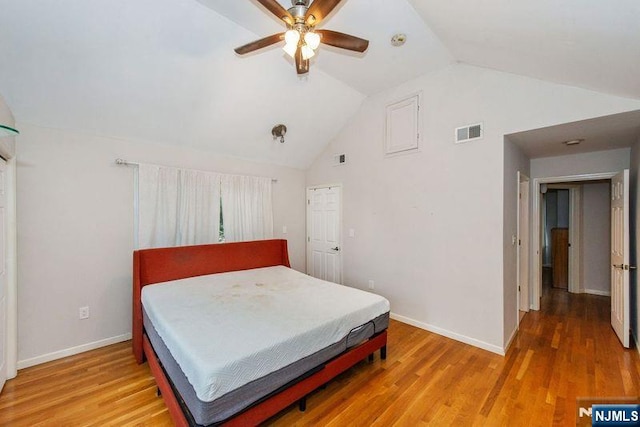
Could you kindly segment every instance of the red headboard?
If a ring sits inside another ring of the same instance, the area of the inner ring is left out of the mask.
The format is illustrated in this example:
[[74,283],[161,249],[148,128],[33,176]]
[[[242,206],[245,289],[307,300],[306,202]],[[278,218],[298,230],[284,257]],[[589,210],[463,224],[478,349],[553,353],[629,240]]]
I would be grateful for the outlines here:
[[280,239],[216,244],[138,250],[133,252],[133,327],[132,332],[133,348],[136,359],[141,364],[144,360],[142,346],[143,322],[142,317],[141,294],[142,287],[147,285],[196,276],[280,265],[290,267],[286,240]]

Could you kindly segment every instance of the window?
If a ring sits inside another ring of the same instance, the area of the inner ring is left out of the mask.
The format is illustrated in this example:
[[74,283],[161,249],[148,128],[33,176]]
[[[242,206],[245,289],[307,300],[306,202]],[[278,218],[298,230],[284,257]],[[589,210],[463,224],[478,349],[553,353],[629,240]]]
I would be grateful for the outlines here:
[[138,171],[137,203],[138,207],[137,235],[139,248],[146,248],[266,239],[273,237],[272,188],[271,178],[221,174],[210,172],[141,164]]

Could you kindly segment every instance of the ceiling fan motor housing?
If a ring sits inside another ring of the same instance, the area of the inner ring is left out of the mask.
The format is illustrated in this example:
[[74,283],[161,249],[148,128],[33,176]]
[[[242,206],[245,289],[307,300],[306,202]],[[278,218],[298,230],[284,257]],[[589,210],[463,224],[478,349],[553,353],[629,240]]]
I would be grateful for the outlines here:
[[296,24],[304,24],[305,18],[308,8],[307,6],[303,4],[304,5],[295,5],[288,10],[288,12],[292,15],[294,19]]

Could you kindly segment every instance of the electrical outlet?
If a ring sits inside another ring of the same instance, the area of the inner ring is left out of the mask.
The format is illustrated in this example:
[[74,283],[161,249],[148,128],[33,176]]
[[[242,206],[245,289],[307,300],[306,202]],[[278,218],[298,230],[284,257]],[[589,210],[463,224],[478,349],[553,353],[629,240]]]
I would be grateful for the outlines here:
[[83,307],[80,307],[79,310],[79,319],[88,319],[90,316],[89,307],[87,306]]
[[370,290],[373,290],[375,288],[373,279],[368,281],[368,286]]

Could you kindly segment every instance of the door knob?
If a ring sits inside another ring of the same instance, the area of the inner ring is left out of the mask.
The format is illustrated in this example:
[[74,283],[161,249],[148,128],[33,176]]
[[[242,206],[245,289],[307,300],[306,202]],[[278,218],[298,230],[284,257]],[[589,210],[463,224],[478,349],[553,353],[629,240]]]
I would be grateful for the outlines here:
[[333,248],[330,248],[335,251],[339,251],[339,247],[337,246]]

